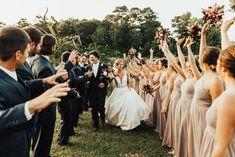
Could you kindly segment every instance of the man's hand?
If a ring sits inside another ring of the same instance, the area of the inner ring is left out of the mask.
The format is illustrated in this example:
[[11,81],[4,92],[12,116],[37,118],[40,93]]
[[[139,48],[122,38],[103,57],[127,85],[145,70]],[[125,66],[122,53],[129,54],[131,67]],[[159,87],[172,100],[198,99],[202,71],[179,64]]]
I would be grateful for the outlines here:
[[70,54],[68,61],[69,60],[74,66],[76,64],[77,60],[76,61],[77,54],[75,50],[73,50]]
[[[64,69],[59,69],[56,74],[49,77],[45,78],[42,80],[44,84],[54,85],[58,84],[56,81],[57,78],[60,77],[61,77],[65,80],[69,79],[68,78],[68,74],[66,70]],[[65,78],[67,79],[64,79]]]
[[33,99],[28,102],[28,108],[30,113],[33,113],[38,112],[47,107],[53,103],[56,103],[61,101],[61,99],[60,97],[66,96],[68,91],[70,90],[68,83],[64,83],[56,85],[39,96]]
[[105,84],[103,83],[101,83],[97,86],[100,88],[104,88],[105,86]]

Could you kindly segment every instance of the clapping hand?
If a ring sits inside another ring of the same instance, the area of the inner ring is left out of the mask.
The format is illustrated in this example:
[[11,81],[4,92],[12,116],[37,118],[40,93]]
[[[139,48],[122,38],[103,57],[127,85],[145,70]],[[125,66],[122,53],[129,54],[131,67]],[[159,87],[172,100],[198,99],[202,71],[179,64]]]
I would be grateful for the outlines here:
[[28,108],[30,113],[40,112],[43,109],[47,107],[51,104],[56,103],[61,101],[61,99],[60,97],[66,96],[68,91],[70,90],[68,83],[67,81],[66,83],[58,84],[53,87],[49,89],[39,96],[33,99],[28,102]]
[[67,72],[64,68],[60,68],[55,75],[53,75],[44,79],[43,78],[43,83],[51,85],[55,85],[58,84],[56,81],[57,78],[60,77],[61,77],[65,80],[69,79],[68,78],[68,73]]

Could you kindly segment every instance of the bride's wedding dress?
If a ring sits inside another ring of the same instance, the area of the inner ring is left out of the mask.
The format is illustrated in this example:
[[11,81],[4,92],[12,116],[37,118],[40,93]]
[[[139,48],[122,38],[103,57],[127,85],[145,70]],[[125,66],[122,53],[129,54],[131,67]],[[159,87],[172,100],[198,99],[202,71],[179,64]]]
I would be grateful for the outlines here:
[[116,86],[107,100],[105,106],[106,121],[110,124],[121,127],[122,130],[130,130],[135,128],[139,125],[142,120],[145,120],[149,118],[149,109],[147,105],[136,92],[136,91],[131,88],[128,88],[127,83],[127,76],[126,71],[122,79],[116,76],[115,78]]

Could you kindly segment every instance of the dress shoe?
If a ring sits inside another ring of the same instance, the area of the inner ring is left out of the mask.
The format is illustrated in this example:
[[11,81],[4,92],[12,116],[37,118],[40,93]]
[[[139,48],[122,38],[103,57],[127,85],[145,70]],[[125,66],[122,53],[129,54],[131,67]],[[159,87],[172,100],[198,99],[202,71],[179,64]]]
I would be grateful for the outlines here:
[[61,146],[63,146],[70,147],[74,145],[70,143],[69,143],[57,143]]

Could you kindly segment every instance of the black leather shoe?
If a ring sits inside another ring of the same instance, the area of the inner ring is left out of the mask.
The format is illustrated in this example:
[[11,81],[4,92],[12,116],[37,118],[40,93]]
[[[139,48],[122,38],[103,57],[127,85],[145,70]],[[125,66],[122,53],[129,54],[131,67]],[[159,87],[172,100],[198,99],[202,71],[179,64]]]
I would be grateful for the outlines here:
[[63,146],[70,147],[74,145],[70,143],[69,143],[57,143],[61,146]]

